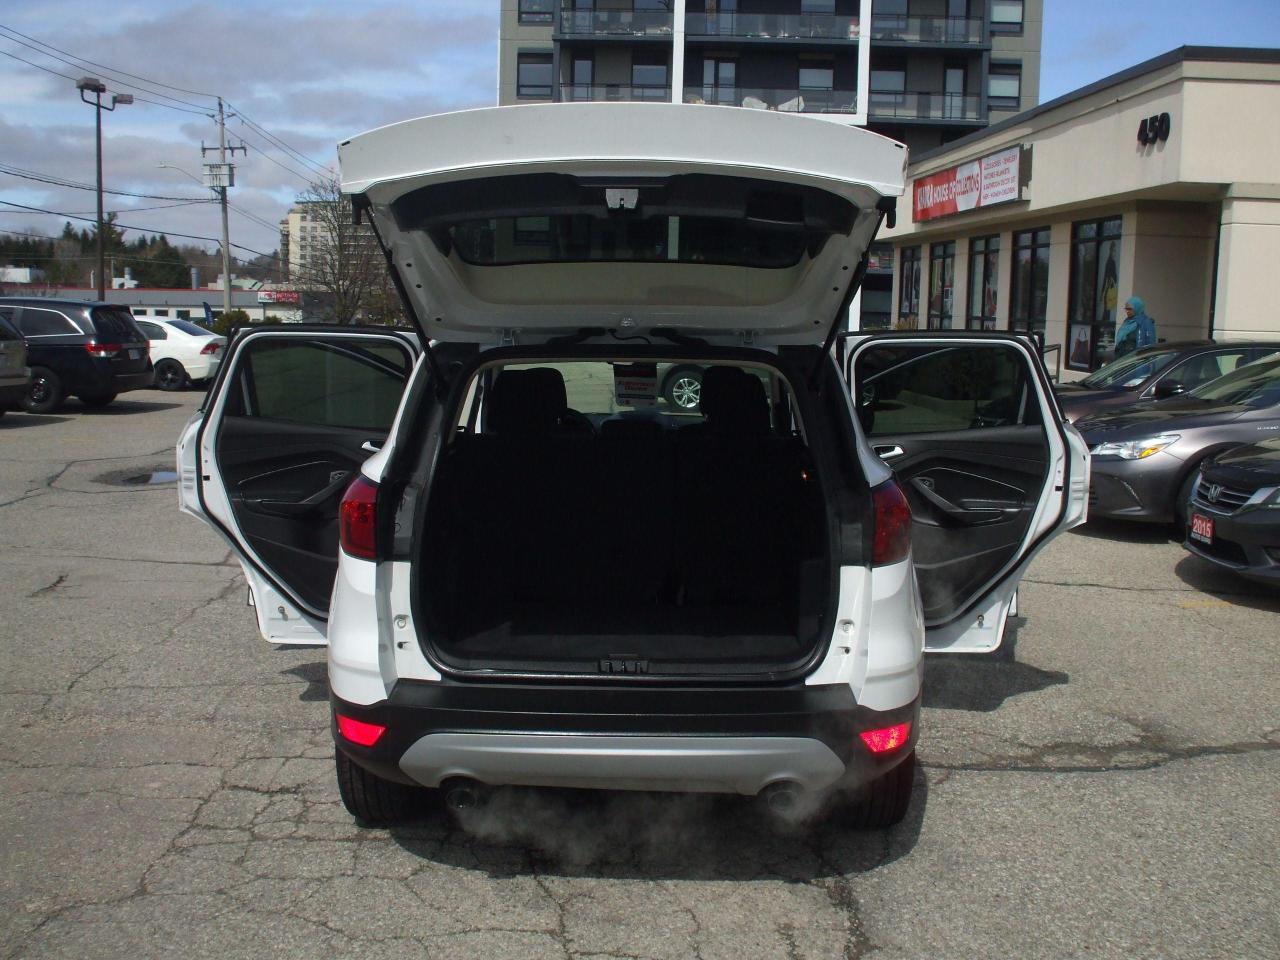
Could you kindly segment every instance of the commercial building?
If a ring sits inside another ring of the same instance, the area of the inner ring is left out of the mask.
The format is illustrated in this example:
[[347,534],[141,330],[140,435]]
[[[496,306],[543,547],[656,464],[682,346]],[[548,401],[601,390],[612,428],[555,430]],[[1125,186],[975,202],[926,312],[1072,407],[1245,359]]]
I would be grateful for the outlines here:
[[1280,49],[1182,47],[933,150],[915,154],[908,169],[908,196],[888,237],[894,248],[893,322],[898,325],[948,329],[1040,330],[1065,372],[1093,370],[1110,356],[1120,307],[1132,293],[1143,298],[1162,338],[1280,337],[1280,324],[1270,283],[1280,252],[1280,129],[1270,119],[1280,115]]

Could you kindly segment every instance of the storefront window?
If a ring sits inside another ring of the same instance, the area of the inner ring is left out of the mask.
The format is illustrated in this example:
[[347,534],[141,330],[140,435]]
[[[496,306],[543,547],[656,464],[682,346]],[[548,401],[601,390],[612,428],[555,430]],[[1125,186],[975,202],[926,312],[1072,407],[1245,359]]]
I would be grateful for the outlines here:
[[1010,327],[1014,330],[1039,332],[1044,335],[1047,306],[1050,246],[1050,228],[1045,227],[1013,233],[1014,250],[1011,288]]
[[971,329],[996,330],[997,288],[999,236],[973,238],[970,242],[968,302],[966,328]]
[[1122,221],[1120,217],[1074,223],[1072,227],[1072,253],[1069,296],[1067,365],[1072,369],[1093,370],[1112,359],[1114,345]]
[[899,307],[898,312],[900,329],[915,329],[919,327],[921,255],[922,247],[912,247],[901,250],[901,273]]
[[951,329],[953,316],[955,241],[947,241],[933,244],[930,248],[930,282],[928,308],[928,329]]

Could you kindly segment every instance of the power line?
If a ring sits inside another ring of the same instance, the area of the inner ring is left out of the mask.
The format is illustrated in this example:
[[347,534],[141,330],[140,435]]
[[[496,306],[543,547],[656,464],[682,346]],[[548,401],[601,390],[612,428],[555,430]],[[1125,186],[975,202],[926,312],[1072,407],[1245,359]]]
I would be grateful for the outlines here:
[[[49,58],[71,66],[77,69],[84,69],[84,64],[101,67],[105,71],[126,76],[135,76],[72,55],[62,56],[57,53],[51,53],[40,47],[46,47],[53,50],[59,49],[41,42],[29,43],[14,36],[9,36],[0,32],[0,36]],[[186,106],[201,109],[202,105],[156,90],[120,79],[108,77],[114,84],[127,87],[180,103]],[[0,25],[0,31],[6,31],[22,37],[27,36]],[[153,81],[144,81],[153,85]],[[204,107],[205,112],[211,108]],[[204,94],[197,95],[208,96]]]
[[269,141],[288,154],[320,172],[334,173],[329,165],[320,163],[310,158],[281,139],[272,134],[245,114],[243,110],[228,102],[228,106],[243,123],[260,134]]
[[[11,201],[0,200],[0,204],[15,207],[23,210],[87,222],[96,223],[96,218],[91,218],[15,203]],[[108,225],[120,229],[136,230],[145,233],[155,233],[155,229],[113,221]],[[167,231],[167,235],[219,244],[219,239],[198,235],[192,235]],[[230,242],[229,246],[238,248],[249,252],[257,256],[272,257],[273,255],[243,245]]]
[[[63,187],[92,191],[96,191],[96,186],[64,178],[41,175],[37,172],[14,166],[0,162],[0,173],[21,178]],[[177,196],[151,195],[103,188],[104,193],[119,196],[144,199],[175,201],[201,201],[205,198],[197,198]]]
[[59,76],[74,82],[78,79],[72,76],[20,57],[15,54],[5,50],[0,50],[0,53],[54,75]]

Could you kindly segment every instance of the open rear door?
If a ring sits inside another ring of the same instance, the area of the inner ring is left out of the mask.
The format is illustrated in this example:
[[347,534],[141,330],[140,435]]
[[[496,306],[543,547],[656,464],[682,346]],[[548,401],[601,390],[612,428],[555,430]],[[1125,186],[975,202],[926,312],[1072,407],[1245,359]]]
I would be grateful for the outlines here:
[[1055,535],[1086,520],[1089,456],[1081,435],[1062,420],[1039,354],[1031,342],[1015,335],[923,332],[848,337],[845,353],[846,373],[861,426],[875,452],[893,469],[913,511],[912,548],[927,628],[926,650],[988,653],[999,646],[1019,581],[1032,558]]
[[178,448],[181,509],[206,521],[227,540],[244,568],[262,636],[274,643],[325,645],[329,603],[338,561],[338,510],[343,494],[366,459],[386,442],[418,351],[416,335],[380,328],[274,327],[250,332],[235,339],[203,409],[187,426]]

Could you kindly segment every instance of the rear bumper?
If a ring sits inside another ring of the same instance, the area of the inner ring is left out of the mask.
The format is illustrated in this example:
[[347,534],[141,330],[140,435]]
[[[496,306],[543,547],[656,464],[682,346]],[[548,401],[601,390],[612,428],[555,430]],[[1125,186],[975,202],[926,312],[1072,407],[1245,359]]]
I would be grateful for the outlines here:
[[[401,680],[386,701],[368,707],[332,699],[334,712],[388,728],[374,748],[352,744],[334,730],[336,745],[355,762],[386,779],[435,787],[449,778],[464,777],[492,785],[508,785],[755,794],[773,782],[795,782],[810,790],[851,789],[882,775],[912,751],[918,731],[919,699],[894,710],[875,711],[856,705],[848,685],[753,688],[698,688],[440,683]],[[908,721],[913,722],[910,742],[887,755],[872,755],[857,734]]]
[[29,378],[13,383],[0,384],[0,409],[15,408],[19,406],[28,389],[30,382]]

